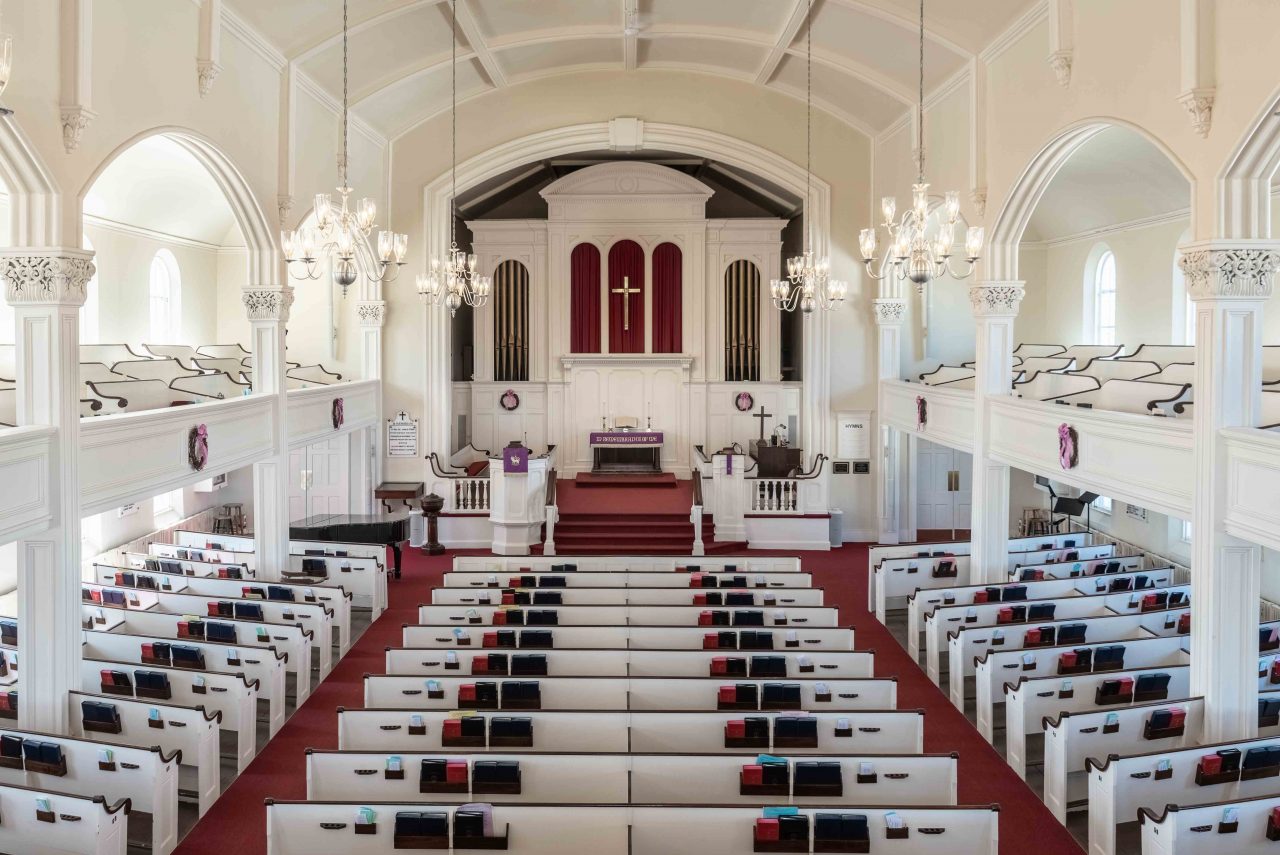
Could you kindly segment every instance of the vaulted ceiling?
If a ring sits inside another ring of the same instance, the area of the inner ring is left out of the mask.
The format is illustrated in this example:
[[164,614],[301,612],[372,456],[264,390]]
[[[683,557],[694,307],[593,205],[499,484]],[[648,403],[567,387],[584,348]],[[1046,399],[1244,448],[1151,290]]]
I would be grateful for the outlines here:
[[[806,87],[804,52],[807,0],[458,0],[459,44],[458,92],[460,100],[544,76],[597,69],[680,69],[749,81],[803,99]],[[815,104],[871,134],[900,118],[915,100],[918,14],[917,0],[813,0],[813,91]],[[390,137],[448,108],[450,93],[451,6],[447,0],[350,0],[350,90],[354,112]],[[228,0],[229,5],[334,97],[341,96],[341,0]],[[933,88],[953,75],[1035,0],[934,0],[926,12],[926,89]]]

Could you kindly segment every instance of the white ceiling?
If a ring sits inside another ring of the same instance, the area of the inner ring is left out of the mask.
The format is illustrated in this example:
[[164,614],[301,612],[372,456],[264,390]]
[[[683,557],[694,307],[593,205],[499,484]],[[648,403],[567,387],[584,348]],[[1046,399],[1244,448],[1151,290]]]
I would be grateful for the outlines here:
[[1090,139],[1067,162],[1055,176],[1036,207],[1024,236],[1024,240],[1039,241],[1078,235],[1100,228],[1189,211],[1191,185],[1174,164],[1158,148],[1137,132],[1121,127],[1110,127]]
[[[806,0],[458,0],[460,99],[549,74],[596,69],[686,69],[747,80],[802,98],[805,90],[804,48]],[[902,115],[916,98],[918,5],[914,0],[813,0],[814,103],[870,133],[884,128]],[[387,136],[395,135],[449,106],[450,4],[444,0],[351,0],[350,89],[354,111]],[[341,0],[226,0],[235,11],[336,98],[341,94]],[[934,0],[926,11],[926,89],[936,86],[954,74],[1036,0]],[[639,33],[633,40],[623,35],[626,9],[637,9]]]
[[84,201],[84,214],[117,223],[220,246],[243,246],[243,238],[226,198],[207,170],[179,144],[164,136],[151,136],[128,148],[108,166],[94,183]]

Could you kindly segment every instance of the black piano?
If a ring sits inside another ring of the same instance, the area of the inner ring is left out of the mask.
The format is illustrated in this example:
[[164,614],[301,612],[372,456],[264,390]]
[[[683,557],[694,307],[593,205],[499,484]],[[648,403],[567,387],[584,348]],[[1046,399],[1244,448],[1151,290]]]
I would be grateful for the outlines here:
[[340,515],[316,515],[291,523],[289,534],[291,540],[306,540],[342,543],[377,544],[389,547],[393,550],[395,579],[401,577],[401,544],[409,539],[409,528],[408,515],[393,517],[377,515]]

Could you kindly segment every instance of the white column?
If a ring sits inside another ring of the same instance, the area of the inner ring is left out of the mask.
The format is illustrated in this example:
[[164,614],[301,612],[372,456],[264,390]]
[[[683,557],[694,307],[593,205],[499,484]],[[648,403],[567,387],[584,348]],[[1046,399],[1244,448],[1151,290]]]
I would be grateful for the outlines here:
[[279,579],[289,560],[288,535],[289,513],[287,399],[285,372],[285,332],[293,297],[292,287],[246,288],[241,294],[251,326],[253,362],[253,386],[255,393],[274,395],[273,422],[275,429],[274,453],[270,459],[253,465],[253,525],[258,577],[270,580]]
[[[386,303],[378,299],[369,299],[360,302],[357,307],[360,330],[363,378],[382,381],[384,360],[383,351],[383,329],[385,325]],[[375,487],[382,482],[383,459],[382,444],[383,430],[380,423],[373,431],[371,437],[373,450],[370,480]],[[375,398],[376,402],[375,412],[381,414],[383,410],[383,391],[381,382],[379,382]]]
[[1256,736],[1257,665],[1261,561],[1261,548],[1229,536],[1224,526],[1229,482],[1225,446],[1218,431],[1225,427],[1255,427],[1260,395],[1263,303],[1272,295],[1274,272],[1280,264],[1280,254],[1263,241],[1245,245],[1203,242],[1182,247],[1180,263],[1196,313],[1195,405],[1194,410],[1195,466],[1192,525],[1192,602],[1196,605],[1192,623],[1191,692],[1205,696],[1205,743]]
[[20,425],[39,424],[56,426],[56,454],[51,473],[52,528],[17,544],[19,646],[22,668],[19,716],[25,728],[63,734],[68,728],[68,691],[79,688],[81,652],[80,596],[81,566],[80,544],[81,524],[78,469],[79,429],[78,322],[87,283],[94,273],[93,254],[79,249],[53,248],[41,250],[8,250],[0,252],[0,276],[5,282],[6,299],[16,312],[17,421]]
[[986,402],[991,397],[1011,394],[1014,324],[1024,292],[1022,281],[988,281],[970,288],[970,298],[976,326],[975,428],[973,453],[972,498],[972,539],[971,564],[974,583],[1003,581],[1007,562],[1010,523],[1009,492],[1009,466],[989,459],[989,415]]
[[[888,544],[898,543],[902,526],[898,511],[902,487],[900,479],[902,437],[900,432],[882,422],[879,428],[879,440],[882,451],[881,460],[873,461],[878,497],[878,542]],[[873,302],[877,327],[877,380],[901,380],[901,334],[906,312],[905,299],[881,299]],[[878,415],[885,411],[883,400],[878,400]]]
[[426,306],[425,311],[425,396],[423,401],[424,411],[421,415],[425,447],[421,450],[424,458],[434,451],[446,464],[453,452],[451,440],[452,396],[450,331],[451,318],[447,308],[443,306]]
[[[828,348],[829,313],[819,309],[803,317],[803,377],[801,403],[801,443],[806,458],[806,466],[810,466],[818,453],[826,453],[827,426],[832,417],[830,407]],[[769,305],[762,301],[762,310],[775,311],[763,307]]]

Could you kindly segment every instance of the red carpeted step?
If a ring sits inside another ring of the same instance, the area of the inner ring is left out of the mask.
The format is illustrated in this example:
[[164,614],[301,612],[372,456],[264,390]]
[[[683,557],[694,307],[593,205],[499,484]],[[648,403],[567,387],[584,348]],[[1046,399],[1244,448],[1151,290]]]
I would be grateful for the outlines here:
[[575,487],[589,489],[613,488],[664,489],[677,489],[678,481],[673,473],[645,474],[607,474],[579,473],[574,480]]

